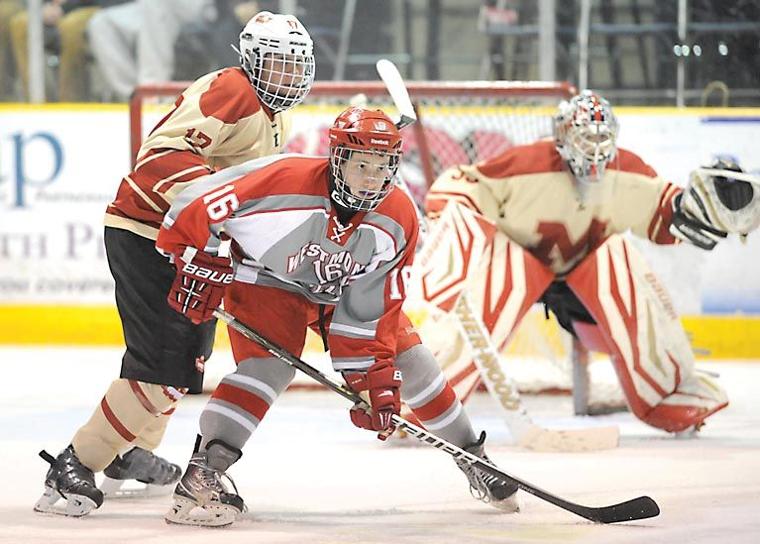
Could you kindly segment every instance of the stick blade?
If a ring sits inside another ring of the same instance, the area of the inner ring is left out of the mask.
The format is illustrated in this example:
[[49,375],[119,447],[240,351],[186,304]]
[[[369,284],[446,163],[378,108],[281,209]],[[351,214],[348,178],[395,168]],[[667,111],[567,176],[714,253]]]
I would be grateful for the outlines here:
[[660,514],[660,509],[657,503],[649,496],[642,496],[614,505],[596,508],[581,508],[585,511],[575,511],[580,515],[594,522],[607,524],[644,519],[655,517]]
[[376,67],[378,74],[386,86],[393,101],[402,117],[402,123],[406,117],[405,126],[416,121],[417,117],[407,90],[400,73],[394,63],[386,59],[381,59],[376,62]]

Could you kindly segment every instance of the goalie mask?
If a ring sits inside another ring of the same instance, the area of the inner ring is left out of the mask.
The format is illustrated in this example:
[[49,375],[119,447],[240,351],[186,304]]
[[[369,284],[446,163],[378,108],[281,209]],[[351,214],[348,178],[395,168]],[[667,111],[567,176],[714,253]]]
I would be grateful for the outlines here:
[[699,168],[692,172],[682,198],[681,207],[693,217],[703,223],[727,233],[747,234],[760,226],[760,179],[754,175],[745,173],[735,161],[724,159],[716,159],[710,165]]
[[310,91],[314,78],[315,69],[312,40],[303,25],[292,15],[273,14],[267,11],[262,11],[254,16],[246,25],[240,35],[240,52],[241,65],[248,77],[260,101],[274,112],[284,111],[300,103]]
[[329,151],[332,177],[331,186],[331,198],[338,205],[354,211],[370,211],[375,209],[390,191],[399,165],[402,141],[400,133],[389,117],[380,110],[370,110],[358,107],[350,107],[339,115],[329,132],[330,147]]
[[585,90],[568,101],[560,102],[558,113],[554,116],[554,134],[556,147],[561,157],[565,160],[579,183],[579,189],[583,192],[585,186],[597,183],[602,179],[607,165],[615,156],[617,151],[616,142],[618,123],[607,100],[589,90]]

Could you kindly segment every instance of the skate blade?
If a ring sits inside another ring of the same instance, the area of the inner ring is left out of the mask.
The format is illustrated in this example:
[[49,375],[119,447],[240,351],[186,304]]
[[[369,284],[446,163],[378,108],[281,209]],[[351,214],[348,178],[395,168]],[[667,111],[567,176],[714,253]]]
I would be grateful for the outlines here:
[[170,495],[174,488],[174,484],[165,485],[143,484],[135,480],[121,480],[105,477],[99,486],[105,497],[112,499],[124,499],[145,498],[160,497]]
[[[82,495],[70,494],[65,498],[55,490],[51,488],[46,488],[44,493],[34,506],[34,511],[39,513],[59,515],[71,517],[81,517],[87,515],[93,510],[97,509],[97,504],[90,498]],[[57,505],[59,500],[65,500],[65,505]]]
[[225,527],[231,525],[242,513],[232,506],[219,503],[200,506],[187,499],[174,496],[175,503],[164,517],[167,524],[190,525],[204,527]]

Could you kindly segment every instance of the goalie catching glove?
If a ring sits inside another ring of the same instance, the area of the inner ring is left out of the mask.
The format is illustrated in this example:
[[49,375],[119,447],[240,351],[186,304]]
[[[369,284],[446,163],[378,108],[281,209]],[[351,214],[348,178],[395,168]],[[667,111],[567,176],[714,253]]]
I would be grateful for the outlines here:
[[354,405],[350,412],[351,422],[358,427],[370,430],[378,431],[378,438],[383,441],[394,432],[395,426],[392,421],[392,416],[400,413],[400,388],[402,381],[401,371],[388,362],[383,362],[372,365],[365,373],[356,372],[343,374],[347,385],[355,392],[369,397],[369,411],[364,403]]
[[719,159],[707,167],[700,168],[691,173],[689,182],[683,192],[673,200],[674,213],[670,230],[671,234],[683,240],[688,241],[703,249],[710,250],[730,233],[745,235],[760,225],[760,185],[754,176],[747,174],[734,162]]
[[177,274],[167,297],[168,304],[175,310],[181,313],[196,324],[212,319],[214,310],[220,305],[227,286],[232,283],[234,275],[229,257],[220,257],[211,255],[191,247],[185,247],[183,251],[174,255],[174,263],[177,269]]

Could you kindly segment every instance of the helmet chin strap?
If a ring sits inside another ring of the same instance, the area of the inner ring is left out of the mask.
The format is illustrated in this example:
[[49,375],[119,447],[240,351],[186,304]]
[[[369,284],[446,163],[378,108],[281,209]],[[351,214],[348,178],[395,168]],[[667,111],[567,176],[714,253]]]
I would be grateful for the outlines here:
[[333,176],[332,172],[329,172],[329,185],[328,185],[331,202],[336,211],[336,214],[340,223],[346,225],[357,212],[358,211],[348,207],[342,203],[340,193],[337,189],[334,176]]

